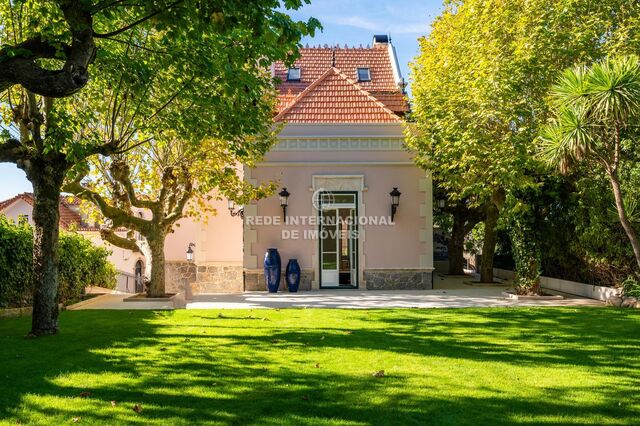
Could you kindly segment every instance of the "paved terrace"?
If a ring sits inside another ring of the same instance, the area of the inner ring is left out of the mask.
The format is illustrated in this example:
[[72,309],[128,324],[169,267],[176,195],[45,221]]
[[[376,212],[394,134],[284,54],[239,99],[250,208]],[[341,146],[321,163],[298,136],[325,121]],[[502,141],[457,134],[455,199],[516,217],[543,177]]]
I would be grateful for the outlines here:
[[[434,290],[400,291],[325,290],[294,293],[283,292],[275,294],[263,292],[248,292],[241,294],[204,294],[196,295],[193,300],[187,304],[186,309],[247,309],[270,308],[334,308],[357,309],[392,308],[456,308],[479,307],[540,306],[603,306],[604,302],[565,294],[565,300],[506,300],[500,293],[510,288],[510,284],[478,284],[473,282],[475,277],[448,277],[438,274],[434,278]],[[78,309],[172,309],[172,302],[123,302],[123,294],[108,294],[76,308]]]

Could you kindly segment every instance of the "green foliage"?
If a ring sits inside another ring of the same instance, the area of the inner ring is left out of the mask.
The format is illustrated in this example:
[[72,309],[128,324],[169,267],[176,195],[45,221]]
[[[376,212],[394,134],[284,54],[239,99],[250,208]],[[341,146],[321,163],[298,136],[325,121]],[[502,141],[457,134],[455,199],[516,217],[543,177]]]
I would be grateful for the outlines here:
[[30,287],[32,256],[32,233],[29,225],[14,225],[6,219],[5,215],[0,215],[0,307],[17,306],[24,306],[29,305],[31,298],[31,291]]
[[554,109],[555,117],[542,129],[540,140],[541,158],[550,166],[566,174],[579,163],[585,161],[610,173],[614,172],[613,167],[617,168],[616,139],[636,140],[638,131],[635,125],[640,118],[640,62],[637,56],[626,56],[597,62],[590,66],[581,66],[565,70],[552,90],[550,102]]
[[531,165],[531,155],[536,151],[533,141],[541,124],[545,123],[549,108],[545,101],[548,90],[555,81],[558,72],[578,61],[600,58],[611,52],[637,48],[640,44],[637,26],[640,8],[626,0],[609,0],[595,3],[591,0],[461,0],[447,2],[443,13],[434,21],[430,34],[420,40],[420,53],[412,65],[413,116],[416,121],[408,131],[408,145],[416,154],[416,161],[433,172],[435,181],[447,192],[450,199],[470,197],[482,202],[499,186],[506,189],[528,184],[526,171]]
[[534,222],[531,212],[522,212],[512,216],[509,225],[509,233],[515,268],[514,288],[518,294],[537,294],[539,289],[539,280],[541,273],[541,253],[538,240],[535,235]]
[[[430,34],[420,40],[420,53],[412,64],[413,122],[407,129],[408,143],[419,165],[432,171],[435,185],[446,193],[451,201],[467,199],[478,205],[485,204],[496,190],[503,189],[509,201],[501,213],[509,217],[501,223],[507,229],[517,213],[507,211],[526,203],[527,193],[539,193],[545,172],[535,155],[538,149],[535,141],[540,129],[554,112],[547,100],[549,92],[561,71],[580,62],[592,63],[613,54],[627,54],[640,52],[640,10],[636,1],[622,0],[454,0],[445,2],[444,12],[434,21]],[[588,211],[588,216],[608,216],[611,204],[599,212],[588,207],[575,210],[576,216],[563,219],[552,205],[528,205],[536,218],[536,228],[558,226],[557,232],[541,236],[530,248],[540,247],[542,264],[558,269],[563,267],[546,260],[550,243],[566,242],[552,249],[578,269],[593,264],[592,257],[604,258],[603,253],[576,249],[568,252],[572,257],[563,257],[562,249],[583,236],[576,234],[570,237],[565,229],[579,229],[580,214]],[[530,225],[506,233],[517,239],[530,238]],[[605,87],[611,82],[600,72],[592,87]],[[606,234],[607,229],[600,228],[600,238],[615,240],[620,233]],[[555,194],[545,197],[541,194],[528,202],[551,202]],[[515,241],[513,246],[528,250],[529,243]],[[541,219],[548,214],[558,221],[545,224]],[[525,275],[535,277],[537,267],[531,266]],[[601,96],[600,103],[612,107],[612,103]],[[562,228],[563,221],[571,222],[567,228]]]
[[636,277],[630,276],[622,283],[623,293],[626,296],[631,297],[635,297],[640,298],[640,282]]
[[60,240],[60,264],[58,298],[60,303],[67,304],[78,301],[87,285],[94,285],[109,288],[115,288],[116,282],[115,278],[116,272],[115,268],[108,260],[109,252],[106,248],[94,246],[91,241],[76,233],[62,233]]
[[[115,268],[108,261],[109,252],[104,247],[97,247],[81,235],[71,232],[63,232],[60,237],[60,279],[58,293],[58,303],[70,304],[80,300],[86,286],[93,285],[109,288],[115,288]],[[31,302],[31,292],[30,283],[32,267],[32,229],[27,225],[15,225],[4,216],[0,215],[0,278],[0,307],[9,307],[28,306]]]
[[[634,252],[636,263],[640,269],[640,245],[635,228],[637,224],[636,199],[638,187],[625,181],[637,176],[636,163],[640,134],[637,124],[640,120],[640,61],[637,56],[610,57],[587,66],[580,66],[566,70],[553,88],[550,103],[554,109],[555,117],[543,128],[539,139],[540,157],[550,166],[565,174],[573,171],[583,164],[585,168],[594,170],[607,177],[614,200],[613,208]],[[606,206],[602,211],[604,216],[608,216],[612,207]],[[630,176],[625,176],[627,171],[631,172]]]

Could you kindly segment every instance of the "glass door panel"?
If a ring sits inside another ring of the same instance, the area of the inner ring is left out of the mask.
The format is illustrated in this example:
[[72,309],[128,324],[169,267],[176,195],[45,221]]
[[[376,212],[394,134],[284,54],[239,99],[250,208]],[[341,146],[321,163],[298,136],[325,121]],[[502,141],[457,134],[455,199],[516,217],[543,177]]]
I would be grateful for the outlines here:
[[321,212],[323,218],[320,231],[321,247],[321,260],[322,282],[328,286],[336,286],[338,283],[338,258],[337,217],[337,209],[328,209]]
[[320,212],[322,220],[320,226],[320,248],[321,288],[338,288],[343,287],[350,288],[357,287],[357,215],[356,208],[357,194],[345,192],[334,193],[323,193],[321,198],[322,202]]

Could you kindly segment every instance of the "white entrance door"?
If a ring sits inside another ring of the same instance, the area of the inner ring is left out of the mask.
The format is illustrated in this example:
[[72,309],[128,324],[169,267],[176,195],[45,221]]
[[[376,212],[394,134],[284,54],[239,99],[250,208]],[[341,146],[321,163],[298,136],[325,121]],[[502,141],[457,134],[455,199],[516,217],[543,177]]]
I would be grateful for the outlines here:
[[357,269],[357,213],[356,209],[357,201],[357,192],[332,192],[330,193],[323,193],[321,205],[321,222],[319,228],[320,252],[321,288],[358,288]]

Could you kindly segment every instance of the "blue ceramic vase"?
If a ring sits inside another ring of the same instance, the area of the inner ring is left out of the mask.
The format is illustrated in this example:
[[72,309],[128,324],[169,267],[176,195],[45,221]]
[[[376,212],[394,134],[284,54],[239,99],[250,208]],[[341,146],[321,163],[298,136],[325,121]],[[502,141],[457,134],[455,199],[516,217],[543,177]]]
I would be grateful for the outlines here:
[[264,258],[264,270],[265,280],[267,288],[270,293],[277,293],[280,282],[281,272],[281,259],[277,249],[273,248],[268,248]]
[[300,267],[296,259],[290,259],[287,265],[286,270],[286,280],[289,292],[297,292],[299,287],[300,282],[301,272]]

